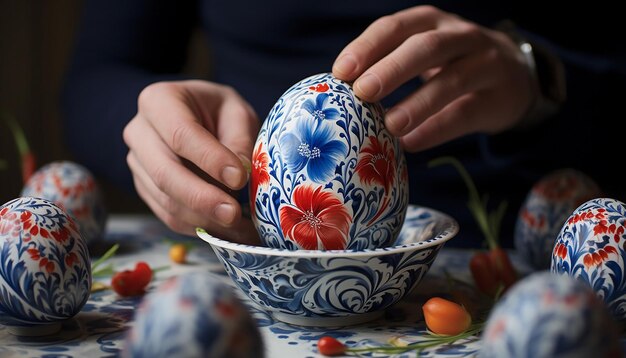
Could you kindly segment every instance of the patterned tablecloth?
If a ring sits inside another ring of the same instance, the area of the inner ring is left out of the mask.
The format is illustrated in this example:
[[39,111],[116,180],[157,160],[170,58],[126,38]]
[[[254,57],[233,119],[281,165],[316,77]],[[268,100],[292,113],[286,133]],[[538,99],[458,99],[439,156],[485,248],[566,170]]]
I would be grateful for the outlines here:
[[[400,302],[386,310],[382,318],[362,325],[333,329],[295,327],[275,320],[269,315],[255,306],[241,293],[240,297],[248,305],[259,326],[266,350],[265,357],[320,357],[316,349],[316,342],[321,336],[331,335],[354,347],[361,347],[386,345],[393,341],[397,343],[414,343],[424,338],[425,328],[421,311],[422,304],[433,295],[463,297],[466,303],[480,305],[480,298],[472,286],[468,270],[469,251],[444,247],[430,270],[413,293]],[[109,289],[94,293],[81,312],[73,319],[65,323],[60,333],[45,337],[31,338],[14,336],[0,325],[0,357],[111,357],[118,356],[124,344],[125,333],[133,323],[133,313],[142,298],[122,298]],[[112,216],[108,223],[106,241],[94,251],[102,253],[116,242],[121,245],[119,251],[110,261],[119,270],[133,267],[138,260],[146,261],[153,267],[170,266],[158,272],[150,287],[154,287],[168,277],[191,271],[199,271],[218,276],[225,282],[232,284],[209,245],[199,239],[181,237],[169,231],[154,218],[143,216]],[[481,344],[477,336],[449,345],[441,346],[421,352],[419,357],[460,357],[475,356]],[[168,251],[171,240],[192,240],[196,243],[189,255],[187,264],[175,264],[170,261]],[[418,353],[410,352],[396,357],[415,357]],[[111,278],[101,280],[109,284]],[[513,255],[514,262],[520,267]]]

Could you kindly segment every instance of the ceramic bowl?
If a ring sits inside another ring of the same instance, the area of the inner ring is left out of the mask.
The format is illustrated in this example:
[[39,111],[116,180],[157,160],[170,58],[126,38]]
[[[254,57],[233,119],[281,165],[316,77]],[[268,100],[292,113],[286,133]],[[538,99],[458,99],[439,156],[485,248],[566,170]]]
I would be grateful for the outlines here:
[[576,208],[586,201],[601,196],[600,188],[592,179],[583,173],[574,169],[564,168],[552,172],[540,180],[533,186],[519,212],[515,228],[514,237],[515,248],[526,262],[536,270],[548,270],[551,262],[551,254],[557,237],[566,220]]
[[26,183],[20,196],[40,197],[54,202],[75,218],[84,239],[89,243],[96,241],[102,237],[105,227],[107,214],[102,196],[96,181],[90,171],[81,165],[68,161],[56,161],[48,164],[38,169]]
[[446,214],[425,207],[409,206],[406,218],[396,244],[391,247],[367,250],[289,250],[237,244],[213,237],[201,229],[197,229],[198,236],[210,244],[232,280],[252,300],[279,320],[287,323],[304,326],[341,326],[357,324],[374,319],[381,315],[384,309],[397,302],[414,289],[429,269],[443,245],[457,234],[458,226],[455,220]]
[[623,202],[609,198],[597,198],[585,202],[572,213],[564,225],[556,240],[552,255],[551,271],[559,274],[572,276],[588,284],[609,307],[615,319],[622,322],[626,322],[626,275],[625,270],[626,252],[624,248],[626,244],[626,206]]
[[86,244],[71,217],[57,205],[45,199],[26,197],[21,197],[8,202],[0,207],[0,307],[2,323],[8,326],[11,332],[20,335],[40,335],[53,333],[61,328],[61,323],[77,314],[85,304],[90,295],[91,283],[91,273],[90,258]]
[[160,284],[157,289],[144,297],[135,315],[134,324],[126,337],[123,357],[225,357],[242,358],[263,356],[263,347],[260,333],[248,310],[236,296],[232,288],[217,277],[198,272],[192,272],[173,277]]
[[287,90],[278,100],[263,123],[254,148],[250,181],[251,214],[261,239],[269,247],[290,249],[323,250],[350,249],[362,250],[390,246],[396,239],[404,219],[408,202],[408,174],[405,158],[398,140],[386,130],[383,123],[384,113],[382,105],[364,102],[355,96],[350,85],[334,77],[328,72],[305,78]]
[[538,358],[559,357],[621,357],[618,335],[615,325],[605,305],[597,298],[589,287],[579,281],[566,276],[554,275],[547,271],[542,271],[528,276],[511,288],[496,304],[490,314],[481,340],[482,344],[479,356],[484,358],[517,357],[534,357]]

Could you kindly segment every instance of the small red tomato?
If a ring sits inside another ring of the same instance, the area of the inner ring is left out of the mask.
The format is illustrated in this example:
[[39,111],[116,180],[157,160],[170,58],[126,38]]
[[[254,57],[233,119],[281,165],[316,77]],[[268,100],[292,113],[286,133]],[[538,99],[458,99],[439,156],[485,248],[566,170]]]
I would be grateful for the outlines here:
[[489,296],[494,297],[501,284],[499,281],[497,273],[492,266],[491,258],[487,252],[478,252],[472,256],[469,265],[470,270],[476,286],[480,291]]
[[133,270],[135,277],[137,286],[144,288],[151,282],[152,276],[153,274],[152,270],[148,264],[142,261],[141,261],[136,264],[134,271]]
[[322,336],[318,341],[317,345],[319,353],[326,356],[336,356],[344,354],[348,348],[342,343],[333,337],[327,336]]
[[506,289],[510,288],[517,280],[517,275],[516,271],[513,266],[507,253],[504,249],[499,247],[490,250],[489,253],[492,265],[496,271],[500,280]]
[[133,271],[128,270],[124,270],[113,275],[111,282],[111,286],[114,291],[121,296],[133,296],[138,294],[138,290],[135,281]]
[[441,335],[457,335],[467,330],[471,324],[471,316],[464,307],[454,302],[438,297],[433,297],[426,302],[422,307],[427,327],[433,333]]
[[144,262],[138,262],[136,265],[134,270],[125,270],[117,273],[112,277],[111,284],[112,289],[118,294],[125,297],[130,296],[136,296],[145,293],[145,289],[152,279],[152,270],[148,264]]

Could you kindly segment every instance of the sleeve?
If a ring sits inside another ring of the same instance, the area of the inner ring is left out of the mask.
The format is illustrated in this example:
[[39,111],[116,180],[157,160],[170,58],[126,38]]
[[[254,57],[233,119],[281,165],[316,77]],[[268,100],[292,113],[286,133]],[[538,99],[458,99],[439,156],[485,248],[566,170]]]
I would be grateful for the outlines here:
[[626,195],[626,191],[619,177],[610,169],[616,166],[616,154],[622,152],[622,133],[615,128],[625,114],[623,97],[626,92],[626,46],[619,30],[619,22],[611,18],[604,7],[600,6],[595,10],[585,7],[584,13],[574,12],[565,16],[560,12],[536,12],[543,7],[533,7],[528,16],[514,20],[531,42],[538,43],[558,57],[564,65],[567,97],[557,114],[545,119],[534,127],[524,131],[511,131],[484,138],[482,147],[484,156],[495,163],[520,164],[529,169],[524,175],[530,175],[536,182],[540,173],[566,167],[575,168],[584,172],[596,180],[608,196],[623,199]]
[[122,138],[123,127],[137,112],[137,96],[145,86],[156,81],[182,79],[180,72],[186,60],[187,48],[192,31],[197,23],[196,2],[188,0],[110,0],[106,1],[88,0],[84,4],[81,21],[70,65],[67,71],[62,91],[61,102],[65,141],[74,159],[87,167],[99,178],[130,191],[133,187],[131,175],[126,163],[127,148]]

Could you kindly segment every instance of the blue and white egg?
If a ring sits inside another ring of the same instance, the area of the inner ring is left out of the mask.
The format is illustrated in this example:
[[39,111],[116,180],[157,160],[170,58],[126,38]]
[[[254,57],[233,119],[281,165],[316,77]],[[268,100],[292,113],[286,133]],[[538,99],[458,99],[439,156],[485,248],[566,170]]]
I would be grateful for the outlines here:
[[517,357],[531,357],[535,358],[550,357],[614,357],[621,356],[621,349],[616,326],[603,302],[596,297],[591,289],[583,283],[570,277],[556,275],[544,271],[532,274],[519,282],[508,291],[494,307],[488,319],[482,338],[482,344],[479,356],[484,358]]
[[618,200],[610,198],[597,198],[585,202],[570,215],[558,236],[552,254],[551,271],[561,275],[571,276],[586,283],[606,303],[616,320],[626,323],[626,275],[625,271],[626,253],[624,246],[626,245],[626,204]]
[[32,335],[49,334],[61,328],[61,323],[77,314],[88,300],[91,288],[91,273],[90,258],[86,243],[71,216],[54,203],[45,199],[29,197],[20,197],[6,203],[0,207],[0,310],[2,323],[8,326],[10,331],[19,335]]
[[367,103],[356,97],[351,86],[328,73],[323,73],[306,78],[290,87],[277,101],[264,121],[257,138],[252,158],[250,183],[251,215],[262,241],[269,247],[289,249],[322,250],[359,250],[390,246],[394,244],[405,218],[408,202],[408,173],[405,158],[398,139],[387,131],[384,125],[384,111],[380,103]]
[[601,196],[601,191],[598,185],[587,175],[577,170],[567,168],[554,171],[541,179],[533,186],[519,212],[514,233],[514,243],[519,256],[528,264],[536,270],[547,270],[550,266],[552,250],[560,230],[571,213],[581,204],[587,200]]
[[66,210],[69,214],[73,216],[79,225],[81,233],[87,242],[91,243],[101,238],[104,234],[107,214],[103,199],[98,185],[92,173],[82,165],[69,161],[58,161],[47,164],[36,171],[26,183],[21,193],[22,196],[40,197],[54,202]]
[[236,296],[231,288],[216,277],[200,272],[195,272],[173,277],[159,285],[156,290],[145,296],[135,316],[134,323],[126,338],[122,357],[199,357],[229,357],[238,358],[263,356],[263,345],[259,331],[248,310]]

